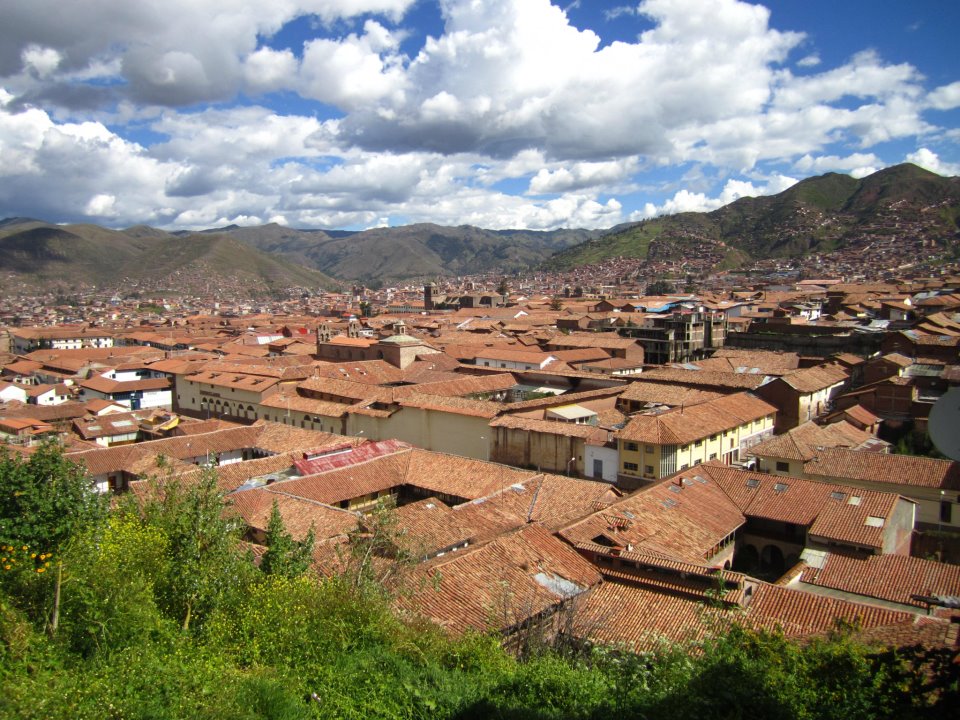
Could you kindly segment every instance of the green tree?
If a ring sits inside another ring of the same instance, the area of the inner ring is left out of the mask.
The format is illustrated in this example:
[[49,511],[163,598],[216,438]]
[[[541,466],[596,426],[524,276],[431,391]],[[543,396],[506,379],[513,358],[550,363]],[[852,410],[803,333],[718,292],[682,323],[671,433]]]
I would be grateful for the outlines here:
[[304,540],[296,541],[287,531],[276,500],[274,500],[266,534],[266,544],[268,548],[261,561],[260,569],[267,574],[274,574],[292,578],[303,575],[310,567],[315,540],[315,534],[312,526]]
[[223,495],[218,486],[215,468],[207,467],[195,483],[169,477],[155,483],[151,499],[144,505],[143,515],[147,523],[159,527],[168,537],[168,560],[166,576],[160,581],[160,591],[168,612],[180,618],[183,631],[189,630],[194,619],[202,618],[244,587],[252,570],[240,551],[239,538],[242,523],[224,513]]
[[57,552],[79,531],[102,522],[108,510],[109,498],[94,489],[83,467],[66,459],[56,444],[51,442],[41,445],[27,460],[13,455],[0,447],[0,543],[8,545],[26,545],[36,552]]
[[[0,543],[8,553],[20,552],[22,561],[17,569],[13,563],[3,563],[4,572],[17,571],[19,588],[30,595],[35,613],[49,607],[49,631],[55,635],[59,626],[60,604],[64,574],[63,552],[78,533],[98,527],[105,520],[110,498],[94,489],[83,467],[67,460],[56,443],[48,442],[42,445],[27,459],[18,458],[0,447]],[[55,562],[52,592],[52,607],[47,605],[49,582],[38,582],[38,576],[49,570],[51,555]]]

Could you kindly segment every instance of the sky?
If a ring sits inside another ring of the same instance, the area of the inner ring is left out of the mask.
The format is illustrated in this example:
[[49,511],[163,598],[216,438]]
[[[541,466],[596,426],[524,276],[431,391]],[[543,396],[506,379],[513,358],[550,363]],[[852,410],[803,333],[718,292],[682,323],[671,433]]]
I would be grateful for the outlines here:
[[726,0],[568,0],[40,0],[3,0],[0,27],[0,217],[32,217],[53,222],[89,222],[119,228],[141,223],[172,230],[275,223],[301,228],[358,229],[425,222],[502,229],[603,228],[674,212],[713,210],[740,197],[779,193],[805,177],[836,171],[858,177],[907,161],[943,175],[960,175],[960,56],[955,43],[960,3],[941,0],[769,0],[764,4]]

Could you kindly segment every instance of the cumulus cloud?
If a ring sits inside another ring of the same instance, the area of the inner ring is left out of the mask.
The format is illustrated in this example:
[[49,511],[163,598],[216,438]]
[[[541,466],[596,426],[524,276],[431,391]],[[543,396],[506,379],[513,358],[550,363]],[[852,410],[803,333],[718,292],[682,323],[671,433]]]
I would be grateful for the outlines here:
[[[960,106],[960,80],[929,90],[919,70],[908,63],[889,64],[875,51],[858,52],[840,66],[826,68],[801,33],[773,28],[767,8],[738,0],[645,0],[606,10],[608,20],[627,14],[643,18],[644,32],[630,42],[602,42],[603,20],[594,31],[576,26],[563,8],[546,0],[437,0],[443,31],[413,47],[405,15],[417,0],[273,0],[268,3],[239,3],[234,0],[148,0],[122,5],[106,0],[64,3],[51,0],[7,0],[0,37],[0,211],[59,218],[85,217],[115,224],[149,222],[168,227],[281,220],[293,226],[370,226],[391,218],[504,227],[610,226],[631,217],[717,208],[740,197],[780,192],[798,177],[836,170],[860,177],[893,162],[887,143],[909,143],[914,163],[956,175],[947,144],[958,140],[956,129],[935,126]],[[310,15],[317,32],[298,46],[269,42],[290,21]],[[683,180],[645,177],[682,166],[695,169]]]
[[832,155],[819,156],[815,157],[809,154],[803,156],[794,163],[794,168],[805,174],[821,174],[829,172],[845,172],[857,178],[866,176],[875,172],[883,166],[882,162],[874,153],[856,153],[843,157]]
[[689,212],[710,212],[741,198],[776,194],[787,189],[796,183],[797,179],[782,175],[776,175],[766,180],[765,184],[758,186],[751,182],[734,179],[728,180],[717,197],[709,197],[706,193],[692,192],[686,189],[680,190],[662,204],[647,203],[642,209],[631,214],[629,218],[632,222],[658,216]]
[[625,180],[636,170],[637,162],[634,157],[623,160],[588,163],[577,163],[552,170],[543,168],[531,179],[529,189],[530,194],[544,194],[564,192],[595,187],[607,187]]
[[905,159],[906,161],[917,165],[932,172],[945,176],[956,176],[960,175],[960,163],[954,163],[944,162],[939,158],[937,154],[926,148],[920,148],[916,152],[908,154]]
[[[58,68],[67,73],[81,73],[95,66],[113,65],[118,68],[117,84],[111,97],[119,95],[139,102],[173,106],[230,98],[250,73],[255,81],[263,81],[266,61],[279,59],[261,54],[247,61],[258,49],[258,38],[271,36],[288,22],[304,15],[315,15],[325,22],[377,13],[398,21],[416,0],[274,0],[256,3],[238,3],[233,0],[211,0],[201,3],[190,0],[144,0],[119,6],[111,0],[86,0],[82,3],[47,0],[7,0],[4,4],[4,21],[0,28],[0,77],[12,78],[28,70],[46,84],[65,81],[54,72]],[[24,80],[19,83],[23,95],[37,96],[41,91]]]
[[951,110],[960,107],[960,81],[943,86],[938,87],[927,96],[927,104],[930,108],[938,110]]

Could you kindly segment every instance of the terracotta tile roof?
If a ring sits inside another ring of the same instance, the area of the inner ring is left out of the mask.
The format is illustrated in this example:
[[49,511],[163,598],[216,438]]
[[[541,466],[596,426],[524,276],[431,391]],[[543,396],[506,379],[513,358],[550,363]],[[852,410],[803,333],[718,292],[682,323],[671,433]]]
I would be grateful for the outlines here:
[[671,383],[684,386],[714,388],[730,391],[737,390],[753,390],[763,384],[767,378],[764,374],[739,373],[702,370],[687,370],[668,367],[660,367],[644,371],[640,379],[664,383]]
[[489,422],[490,427],[499,427],[553,435],[586,439],[601,439],[606,442],[607,431],[596,426],[530,418],[507,415],[503,415]]
[[826,389],[844,382],[849,378],[847,373],[840,365],[831,365],[827,366],[819,366],[797,370],[781,376],[780,380],[799,392],[806,394]]
[[273,503],[276,502],[284,523],[285,528],[295,540],[303,540],[313,527],[316,539],[326,539],[345,535],[357,527],[359,514],[278,492],[273,485],[234,493],[226,498],[226,502],[244,521],[250,527],[266,533],[272,509]]
[[559,395],[511,403],[507,407],[507,412],[545,408],[591,400],[615,397],[622,393],[625,386],[618,385],[613,387],[595,389],[571,393],[563,393]]
[[419,577],[422,589],[409,597],[402,597],[398,604],[407,612],[428,617],[450,632],[458,634],[470,630],[508,631],[531,617],[547,612],[600,582],[600,575],[593,565],[541,527],[531,525],[502,535],[483,545],[448,554],[422,566],[414,575],[414,587]]
[[412,393],[399,399],[399,403],[403,406],[484,418],[494,418],[504,409],[504,404],[482,400],[473,400],[465,398]]
[[[743,350],[724,347],[717,350],[712,357],[712,359],[722,358],[729,363],[730,367],[728,371],[741,372],[747,372],[754,367],[767,374],[781,374],[799,368],[800,354],[786,351]],[[699,360],[696,364],[700,365]]]
[[660,556],[701,565],[730,534],[746,522],[746,517],[714,481],[698,475],[681,482],[662,482],[643,489],[596,512],[590,516],[561,530],[559,534],[572,544],[591,542],[596,543],[600,537],[607,542],[640,552],[651,552]]
[[309,393],[320,393],[356,402],[365,400],[370,401],[382,400],[386,402],[391,402],[393,397],[392,389],[380,387],[375,384],[367,382],[358,382],[353,379],[330,377],[322,377],[303,381],[297,386],[299,390]]
[[885,540],[890,534],[889,525],[892,521],[897,504],[904,500],[894,493],[873,492],[836,485],[829,501],[825,502],[808,532],[810,537],[862,547],[867,547],[881,550],[884,546]]
[[428,558],[438,553],[474,540],[476,533],[473,527],[461,522],[465,518],[456,516],[448,505],[435,498],[428,498],[398,508],[394,511],[396,519],[396,529],[401,543],[407,551],[420,558]]
[[633,416],[624,429],[617,434],[618,439],[655,444],[670,444],[683,445],[739,426],[775,413],[776,407],[748,393],[736,393],[685,408],[675,408],[658,414]]
[[138,475],[136,468],[145,461],[155,469],[157,456],[178,460],[215,455],[248,448],[256,448],[266,452],[278,454],[294,450],[321,447],[325,444],[344,441],[342,437],[325,433],[294,428],[277,423],[258,422],[248,427],[237,426],[206,433],[172,437],[119,447],[68,453],[67,457],[72,460],[85,462],[90,473],[96,475],[122,470]]
[[[825,541],[835,541],[861,547],[881,548],[897,504],[902,499],[896,493],[874,492],[841,485],[749,472],[712,462],[697,466],[697,471],[716,482],[747,517],[806,526],[810,535]],[[868,524],[867,517],[875,519]]]
[[721,397],[722,393],[714,391],[657,382],[649,382],[642,380],[637,380],[629,383],[621,395],[621,399],[652,404],[663,404],[671,407],[694,405]]
[[205,370],[187,375],[185,379],[193,382],[234,389],[239,389],[257,392],[262,392],[271,388],[279,383],[279,378],[269,377],[257,374],[248,374],[235,371],[221,371]]
[[809,460],[816,456],[819,448],[832,447],[841,447],[856,448],[871,440],[874,436],[843,421],[823,426],[809,421],[785,433],[770,438],[751,448],[748,453],[760,457],[769,457],[793,460]]
[[960,566],[937,562],[920,558],[889,554],[863,557],[832,553],[827,556],[822,568],[806,567],[801,576],[801,582],[817,586],[917,607],[926,608],[924,603],[911,599],[912,595],[960,596]]
[[408,484],[423,488],[433,492],[472,500],[488,496],[512,485],[523,483],[536,474],[528,470],[522,470],[503,465],[458,456],[415,449],[409,453],[409,464],[406,469],[407,475],[403,480]]
[[487,503],[495,505],[503,512],[512,514],[522,522],[536,522],[549,529],[553,530],[590,515],[595,512],[598,505],[607,506],[621,497],[621,493],[608,483],[573,478],[551,474],[530,476],[526,481],[506,487],[502,491],[487,497]]
[[404,379],[404,372],[383,360],[371,360],[370,361],[336,362],[319,363],[315,366],[314,378],[330,378],[348,380],[359,383],[379,385],[400,382]]
[[870,426],[878,422],[880,418],[872,413],[861,405],[858,404],[848,408],[843,411],[853,419],[865,425]]
[[564,335],[558,335],[549,340],[545,345],[548,350],[570,348],[626,349],[639,346],[634,338],[625,338],[610,332],[604,333],[571,333]]
[[[857,624],[863,637],[883,640],[884,635],[905,628],[933,625],[924,632],[936,645],[947,632],[950,623],[919,617],[911,613],[894,611],[757,582],[745,611],[735,609],[733,613],[705,606],[701,601],[686,596],[619,582],[605,582],[588,595],[577,618],[576,632],[579,636],[610,644],[623,643],[637,650],[654,649],[663,640],[674,642],[694,642],[725,628],[727,623],[736,622],[752,627],[769,629],[780,628],[788,637],[799,638],[825,634],[835,630],[838,619]],[[905,645],[917,642],[908,640]]]
[[82,388],[88,389],[107,394],[137,391],[166,390],[171,389],[173,385],[171,378],[151,378],[133,381],[121,381],[108,379],[100,376],[94,376],[86,380],[82,380],[77,384]]
[[950,490],[960,489],[960,463],[951,461],[901,455],[867,452],[834,448],[825,448],[818,451],[816,456],[804,464],[804,475],[839,481],[862,481],[889,485],[894,490],[896,486],[923,487]]
[[498,373],[489,375],[475,376],[460,376],[440,382],[426,382],[415,385],[396,388],[394,394],[395,398],[402,398],[409,394],[421,394],[451,397],[463,397],[468,395],[495,392],[509,389],[517,386],[517,381],[511,373]]

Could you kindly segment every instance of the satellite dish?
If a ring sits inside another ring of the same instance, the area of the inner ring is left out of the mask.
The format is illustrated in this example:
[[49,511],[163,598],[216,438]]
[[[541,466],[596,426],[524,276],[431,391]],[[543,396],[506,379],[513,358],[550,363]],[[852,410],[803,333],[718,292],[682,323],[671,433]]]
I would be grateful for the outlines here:
[[954,461],[960,461],[960,386],[949,389],[933,406],[928,417],[928,428],[931,439],[938,450],[944,455]]

